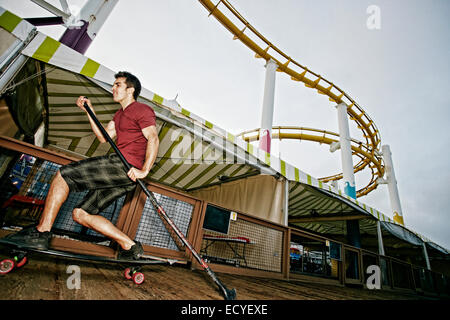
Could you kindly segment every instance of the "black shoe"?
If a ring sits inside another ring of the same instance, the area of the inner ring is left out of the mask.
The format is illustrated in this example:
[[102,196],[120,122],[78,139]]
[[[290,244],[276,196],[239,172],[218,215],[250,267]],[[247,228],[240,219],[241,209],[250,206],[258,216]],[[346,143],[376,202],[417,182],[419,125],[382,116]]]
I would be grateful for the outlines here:
[[27,227],[16,233],[11,234],[3,238],[2,240],[18,246],[18,247],[34,249],[41,250],[49,250],[49,243],[52,236],[51,232],[45,231],[47,232],[39,232],[35,226],[31,227]]
[[127,260],[139,260],[139,258],[143,255],[144,251],[142,245],[137,240],[134,245],[128,250],[121,249],[123,248],[119,246],[119,248],[118,259]]

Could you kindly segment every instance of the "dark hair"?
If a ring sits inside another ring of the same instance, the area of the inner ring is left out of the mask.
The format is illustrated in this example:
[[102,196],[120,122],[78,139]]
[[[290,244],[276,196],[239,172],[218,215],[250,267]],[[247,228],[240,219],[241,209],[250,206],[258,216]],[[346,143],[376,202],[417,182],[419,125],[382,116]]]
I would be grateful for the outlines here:
[[130,73],[125,71],[119,71],[119,72],[115,74],[115,79],[119,78],[121,77],[126,78],[126,82],[127,88],[133,87],[135,89],[134,92],[133,96],[136,101],[141,91],[141,84],[137,77]]

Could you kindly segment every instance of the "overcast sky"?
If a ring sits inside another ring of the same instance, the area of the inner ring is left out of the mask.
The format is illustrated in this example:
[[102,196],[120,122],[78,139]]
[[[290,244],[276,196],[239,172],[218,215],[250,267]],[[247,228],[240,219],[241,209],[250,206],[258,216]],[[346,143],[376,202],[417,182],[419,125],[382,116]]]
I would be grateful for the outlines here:
[[[405,225],[445,247],[450,249],[450,200],[448,186],[450,182],[449,158],[450,138],[449,130],[450,46],[450,1],[446,0],[324,0],[320,1],[298,0],[230,0],[231,4],[264,36],[293,59],[332,82],[352,97],[374,121],[380,132],[382,144],[390,144],[398,186]],[[265,68],[265,62],[238,41],[220,24],[195,0],[120,0],[85,55],[115,71],[126,70],[136,74],[146,88],[168,99],[176,97],[182,107],[235,134],[260,127]],[[337,111],[328,98],[281,73],[276,74],[274,125],[304,126],[338,132]],[[274,142],[272,152],[302,170],[318,178],[341,172],[340,152],[330,153],[328,146],[304,141]],[[22,17],[45,16],[51,15],[30,1],[24,0],[0,0],[0,5]],[[387,186],[381,185],[361,201],[392,217]],[[374,16],[366,11],[372,5],[379,9],[380,29],[369,29],[366,22]],[[58,39],[64,29],[58,27],[42,27],[41,31]],[[356,189],[368,183],[369,173],[356,174]],[[358,139],[362,138],[354,123],[350,122],[351,135]],[[67,0],[74,10],[81,7],[84,0]],[[59,1],[49,1],[59,7]]]

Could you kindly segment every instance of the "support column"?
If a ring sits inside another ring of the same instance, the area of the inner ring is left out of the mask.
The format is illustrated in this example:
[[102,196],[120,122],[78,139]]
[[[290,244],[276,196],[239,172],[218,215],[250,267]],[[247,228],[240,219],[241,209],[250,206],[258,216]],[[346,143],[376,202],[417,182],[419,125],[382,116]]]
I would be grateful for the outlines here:
[[[338,116],[338,120],[340,140],[339,140],[341,152],[341,158],[343,173],[344,193],[350,197],[356,200],[356,192],[354,176],[350,136],[347,113],[347,106],[345,103],[341,103],[337,106]],[[350,244],[350,245],[361,248],[359,224],[359,220],[346,220],[347,230],[347,238]]]
[[382,148],[383,160],[384,158],[386,173],[386,179],[388,187],[391,206],[393,213],[393,220],[400,224],[404,225],[403,217],[399,195],[398,190],[397,183],[393,166],[392,156],[389,145],[383,145]]
[[262,117],[260,131],[259,143],[259,147],[269,153],[271,149],[271,134],[273,122],[274,98],[275,82],[277,65],[274,60],[270,59],[266,65],[266,70],[264,91],[263,104]]
[[427,268],[427,269],[431,271],[431,267],[428,254],[427,251],[425,242],[422,243],[423,251],[423,252]]
[[88,0],[81,10],[80,13],[79,18],[82,23],[82,26],[78,28],[68,28],[64,33],[59,40],[60,42],[81,53],[84,54],[101,28],[118,1],[119,0]]
[[354,199],[356,199],[356,192],[354,175],[353,166],[349,127],[348,123],[347,112],[347,105],[344,103],[342,103],[337,106],[338,114],[338,120],[340,140],[341,158],[343,173],[344,193]]
[[385,254],[383,240],[382,238],[381,223],[378,219],[377,222],[377,228],[378,246],[378,250],[379,254],[384,256]]
[[284,224],[287,228],[288,224],[289,209],[289,180],[287,179],[285,179],[285,185],[284,200],[284,204],[283,208],[284,214]]

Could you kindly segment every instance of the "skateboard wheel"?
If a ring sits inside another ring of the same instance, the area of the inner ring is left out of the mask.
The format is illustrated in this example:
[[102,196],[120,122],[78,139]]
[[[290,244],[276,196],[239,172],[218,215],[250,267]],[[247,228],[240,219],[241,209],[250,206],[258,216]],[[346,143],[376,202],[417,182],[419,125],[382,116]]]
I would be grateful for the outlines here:
[[14,268],[15,263],[13,259],[5,259],[0,262],[0,274],[6,274],[13,270]]
[[142,284],[144,282],[145,278],[144,274],[140,272],[135,272],[132,277],[133,282],[138,285]]
[[130,268],[126,268],[124,271],[124,275],[127,280],[133,279],[132,278],[132,273]]
[[25,257],[27,256],[23,257],[20,261],[16,263],[16,267],[19,267],[17,268],[24,266],[27,262],[27,257]]

